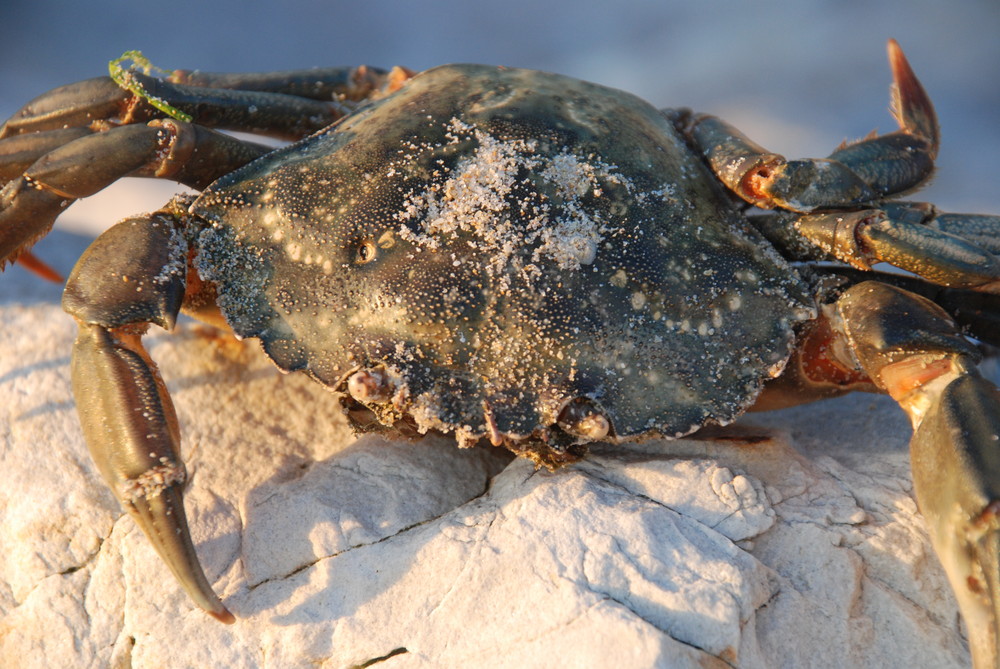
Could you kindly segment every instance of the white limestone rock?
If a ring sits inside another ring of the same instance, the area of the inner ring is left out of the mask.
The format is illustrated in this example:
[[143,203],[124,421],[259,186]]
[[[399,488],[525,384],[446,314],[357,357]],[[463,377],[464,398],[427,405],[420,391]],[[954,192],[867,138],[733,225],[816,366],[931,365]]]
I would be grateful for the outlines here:
[[[192,481],[185,497],[195,540],[206,571],[239,622],[224,627],[193,607],[97,477],[76,422],[67,366],[75,327],[58,307],[58,287],[43,285],[14,267],[0,281],[0,666],[350,667],[377,660],[385,667],[488,666],[749,667],[940,667],[969,665],[956,608],[913,503],[906,449],[909,431],[902,413],[885,399],[860,396],[749,419],[731,428],[674,442],[656,440],[626,448],[600,447],[584,462],[550,474],[492,448],[459,451],[447,437],[411,442],[350,435],[333,395],[304,377],[279,375],[251,342],[240,346],[186,321],[174,336],[154,332],[147,340],[177,404]],[[82,243],[57,232],[38,251],[66,265]]]

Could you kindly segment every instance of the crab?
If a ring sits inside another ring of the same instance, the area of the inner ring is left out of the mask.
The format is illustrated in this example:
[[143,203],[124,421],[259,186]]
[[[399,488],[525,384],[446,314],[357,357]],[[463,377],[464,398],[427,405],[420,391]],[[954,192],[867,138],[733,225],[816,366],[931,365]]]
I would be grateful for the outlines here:
[[[449,434],[464,448],[486,441],[552,469],[585,456],[588,444],[687,435],[708,424],[727,424],[749,409],[776,408],[857,391],[887,393],[908,413],[914,429],[911,452],[916,497],[969,629],[970,647],[976,667],[996,666],[1000,618],[1000,391],[976,371],[982,346],[1000,344],[1000,216],[940,213],[932,204],[896,200],[929,178],[940,139],[933,106],[896,42],[889,41],[893,111],[901,129],[840,146],[825,159],[788,160],[761,147],[721,120],[684,109],[659,110],[627,93],[551,73],[477,65],[446,65],[422,73],[361,67],[243,75],[157,71],[135,51],[111,62],[111,75],[58,88],[26,104],[0,131],[0,262],[17,261],[52,275],[28,250],[72,200],[91,195],[124,176],[168,178],[202,192],[178,196],[154,213],[126,219],[104,232],[85,252],[67,280],[62,304],[80,325],[72,362],[73,389],[86,442],[103,478],[196,604],[223,623],[236,621],[205,578],[190,537],[182,497],[186,475],[170,396],[141,340],[151,323],[172,330],[181,311],[241,338],[256,338],[281,371],[302,371],[338,394],[344,412],[359,431],[386,430],[413,437],[433,431]],[[235,130],[293,140],[277,150],[218,130]],[[909,273],[877,271],[886,262]]]

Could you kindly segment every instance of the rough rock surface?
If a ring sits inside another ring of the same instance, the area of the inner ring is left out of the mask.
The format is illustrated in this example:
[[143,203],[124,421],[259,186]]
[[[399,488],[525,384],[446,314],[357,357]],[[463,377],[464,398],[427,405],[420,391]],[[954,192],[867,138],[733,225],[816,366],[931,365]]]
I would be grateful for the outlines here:
[[[0,282],[0,667],[315,667],[547,666],[590,667],[949,667],[969,665],[957,610],[915,509],[908,470],[908,426],[902,413],[882,397],[859,396],[747,419],[733,427],[675,442],[653,441],[630,448],[600,448],[583,463],[549,474],[491,448],[458,451],[446,437],[414,443],[350,435],[333,396],[304,377],[280,375],[253,344],[233,344],[188,321],[172,337],[158,332],[146,339],[178,406],[192,480],[186,496],[195,539],[210,579],[239,620],[225,627],[194,608],[99,480],[82,440],[69,387],[69,352],[76,328],[58,307],[59,288],[36,281],[13,267]],[[81,249],[82,240],[57,232],[37,249],[63,269]]]

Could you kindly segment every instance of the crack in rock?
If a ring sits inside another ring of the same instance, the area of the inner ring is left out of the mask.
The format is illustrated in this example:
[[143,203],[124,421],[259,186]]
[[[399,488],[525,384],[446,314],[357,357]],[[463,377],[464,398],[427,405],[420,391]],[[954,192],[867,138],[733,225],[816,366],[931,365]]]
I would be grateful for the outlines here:
[[404,647],[398,647],[383,655],[366,661],[354,666],[359,669],[363,669],[381,663],[391,658],[410,652]]

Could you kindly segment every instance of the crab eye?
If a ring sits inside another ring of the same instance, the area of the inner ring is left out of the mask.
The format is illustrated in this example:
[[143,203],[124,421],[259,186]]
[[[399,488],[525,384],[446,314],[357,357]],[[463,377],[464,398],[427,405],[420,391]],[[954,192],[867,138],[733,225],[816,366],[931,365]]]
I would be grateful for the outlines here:
[[374,260],[377,254],[377,247],[373,240],[365,239],[360,242],[357,247],[355,262],[359,264],[365,264]]

